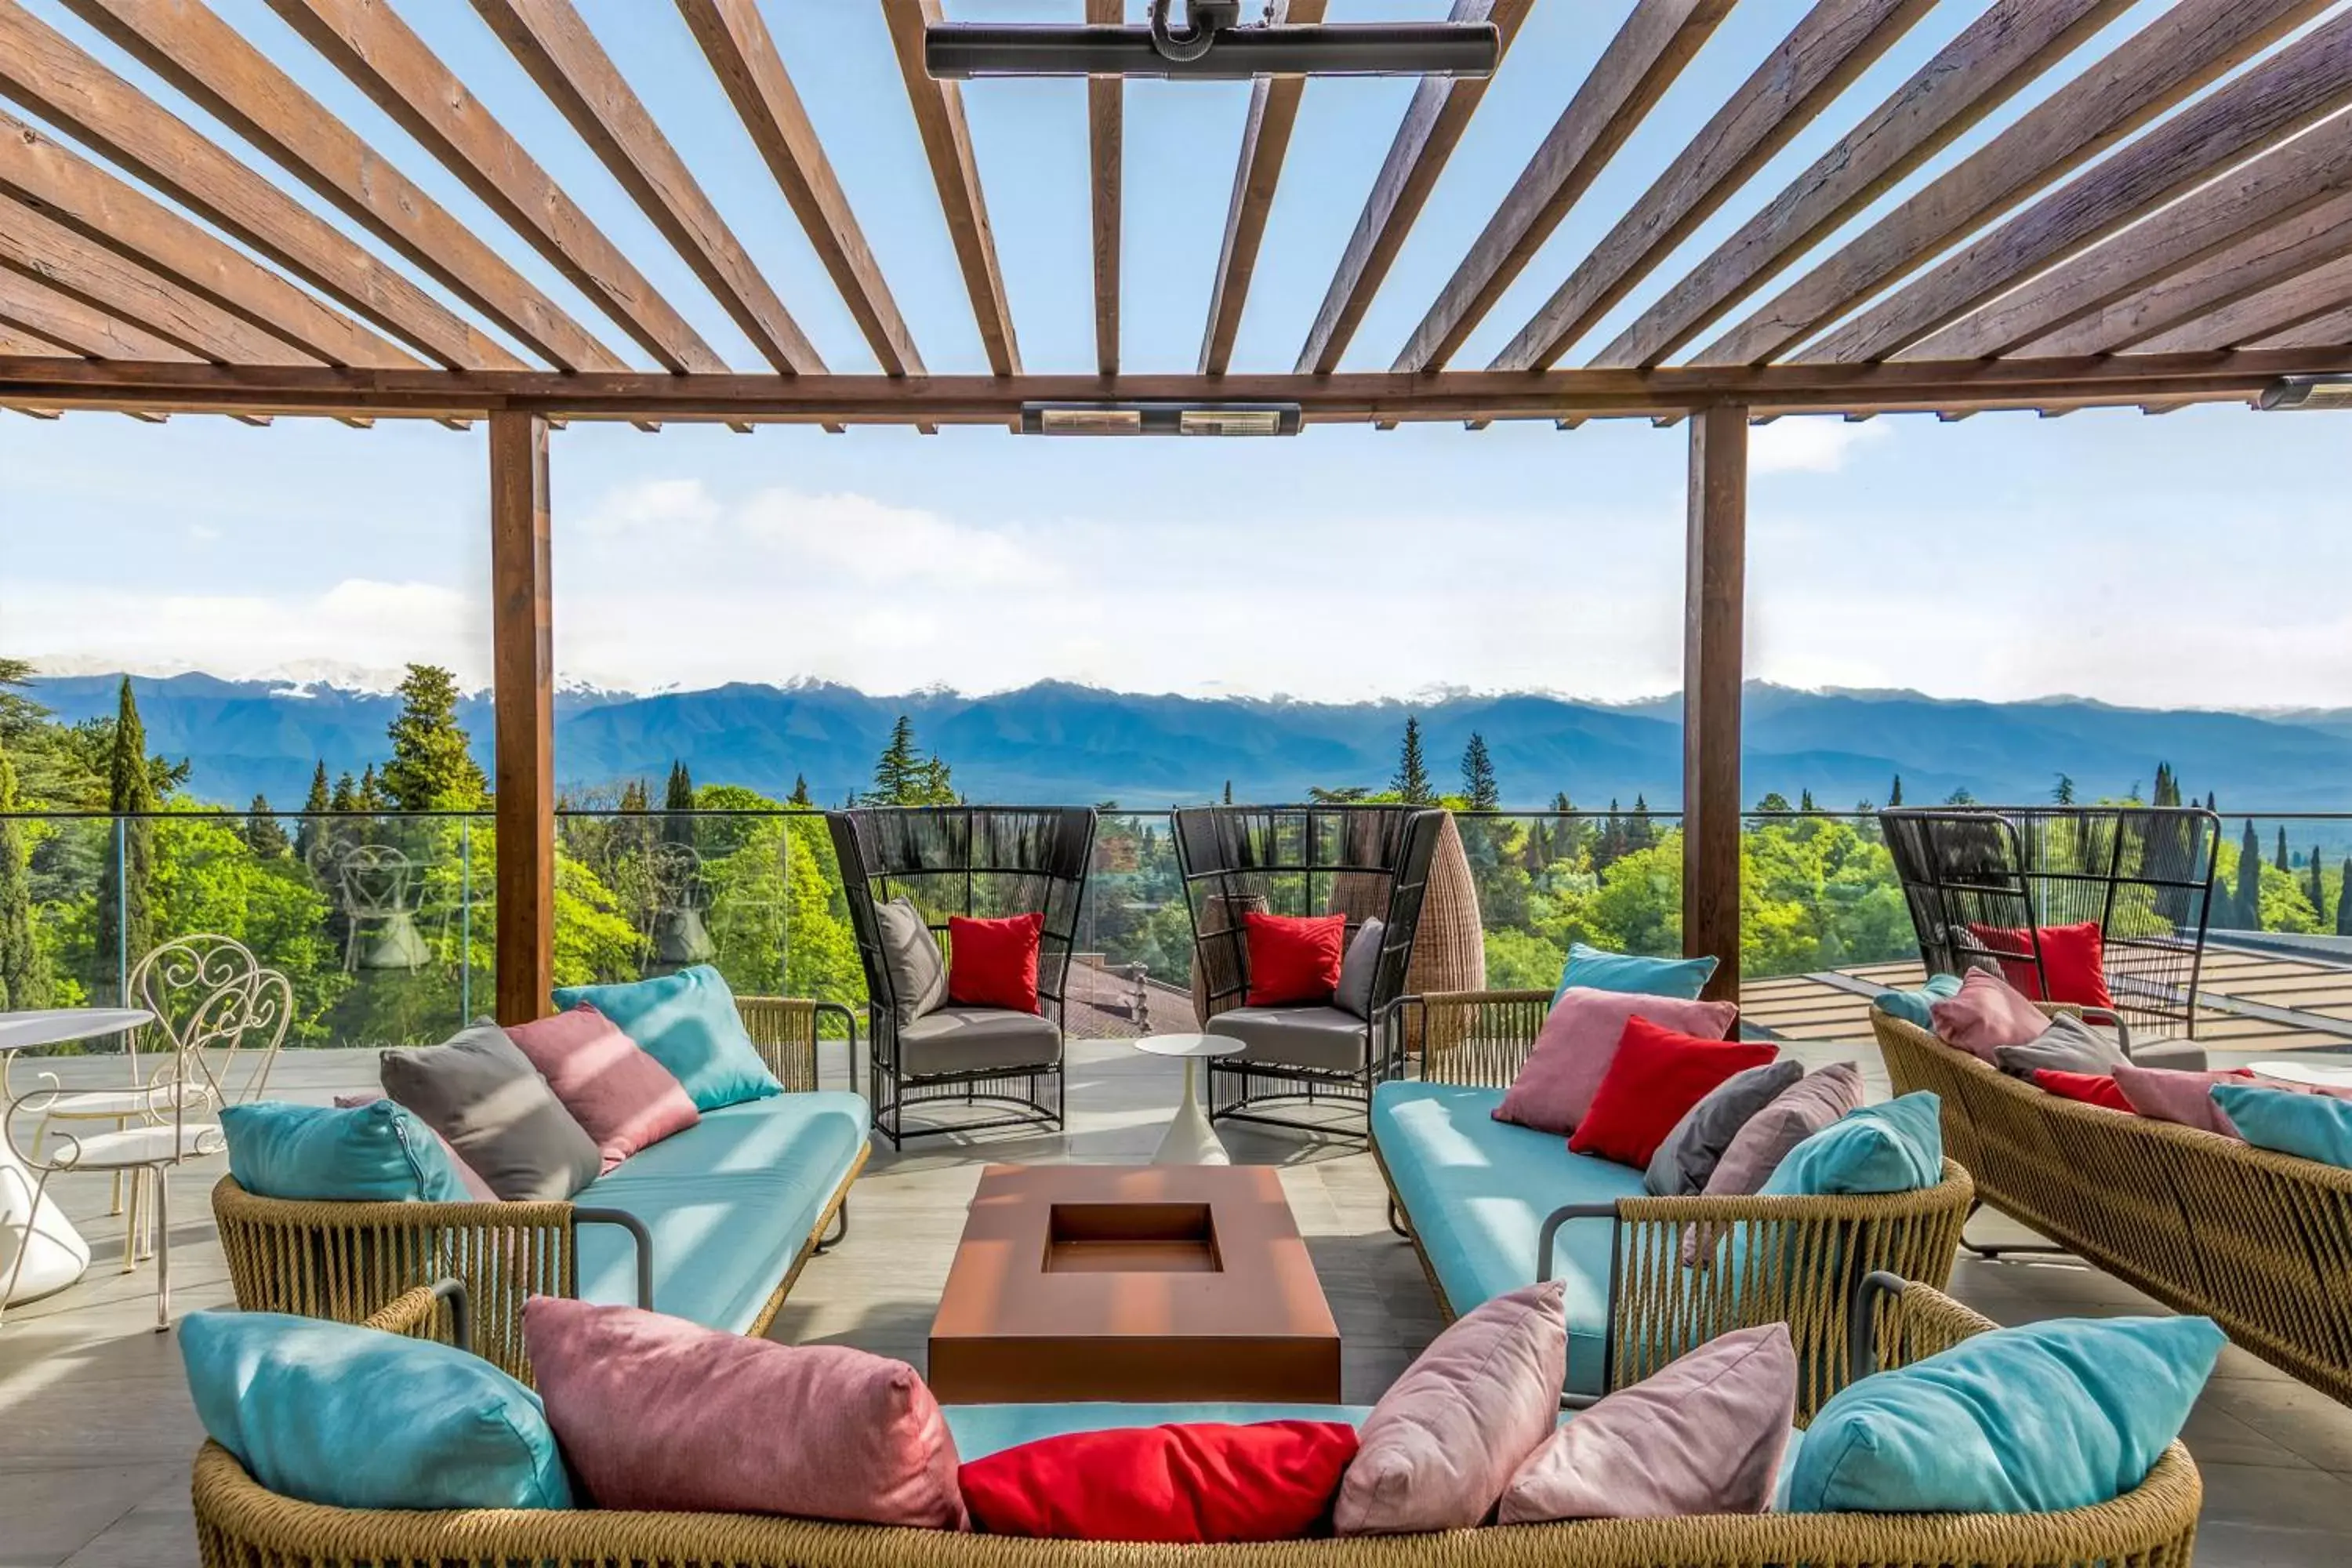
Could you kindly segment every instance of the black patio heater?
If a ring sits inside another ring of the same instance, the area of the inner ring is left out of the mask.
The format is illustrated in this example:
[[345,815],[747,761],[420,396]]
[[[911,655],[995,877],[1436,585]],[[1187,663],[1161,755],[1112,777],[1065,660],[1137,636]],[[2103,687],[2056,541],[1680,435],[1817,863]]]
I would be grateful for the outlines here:
[[1188,0],[1181,26],[1172,20],[1175,0],[1151,0],[1148,24],[1140,26],[931,23],[926,29],[926,68],[936,79],[1060,76],[1233,79],[1266,76],[1339,75],[1489,77],[1502,54],[1499,29],[1491,22],[1371,23],[1295,25],[1266,22],[1241,25],[1242,0]]

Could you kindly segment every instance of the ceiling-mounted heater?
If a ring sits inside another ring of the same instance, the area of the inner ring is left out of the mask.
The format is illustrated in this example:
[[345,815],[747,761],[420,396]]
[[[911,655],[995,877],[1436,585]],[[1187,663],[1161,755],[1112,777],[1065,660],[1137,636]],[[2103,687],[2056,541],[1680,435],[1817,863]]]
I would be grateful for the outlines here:
[[1240,25],[1241,0],[1188,0],[1183,26],[1172,23],[1173,0],[1153,0],[1145,26],[932,23],[926,29],[926,67],[938,79],[1041,76],[1150,77],[1192,79],[1232,79],[1280,75],[1389,75],[1485,77],[1493,74],[1501,56],[1500,30],[1491,22],[1297,25],[1268,23]]

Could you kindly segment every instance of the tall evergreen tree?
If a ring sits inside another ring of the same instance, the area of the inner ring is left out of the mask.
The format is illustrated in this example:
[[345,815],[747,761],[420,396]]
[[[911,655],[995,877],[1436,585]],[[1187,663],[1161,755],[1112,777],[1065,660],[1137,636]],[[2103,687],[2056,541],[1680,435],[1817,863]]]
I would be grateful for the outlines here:
[[1652,848],[1657,841],[1658,831],[1650,815],[1644,795],[1637,792],[1632,813],[1623,823],[1623,840],[1626,853]]
[[666,786],[664,807],[663,837],[666,841],[690,846],[696,841],[695,793],[689,771],[682,760],[674,760]]
[[1223,804],[1229,806],[1234,804],[1232,781],[1229,777],[1223,782]]
[[1811,813],[1816,810],[1815,802],[1809,789],[1801,789],[1798,810],[1802,813]]
[[2057,774],[2057,782],[2053,793],[2053,803],[2062,806],[2073,806],[2075,803],[2075,785],[2071,776],[2062,772]]
[[280,822],[273,813],[265,795],[257,792],[249,806],[245,824],[245,838],[249,849],[257,858],[274,858],[286,855],[290,847],[289,839]]
[[0,1009],[26,1009],[47,1006],[52,999],[47,963],[35,938],[29,859],[21,823],[9,814],[21,808],[16,769],[5,748],[0,750]]
[[323,824],[318,818],[331,808],[331,797],[327,770],[321,759],[317,763],[303,806],[303,816],[297,829],[294,847],[297,856],[307,865],[313,864],[322,841]]
[[338,814],[350,814],[359,810],[359,795],[351,773],[347,771],[339,774],[330,798],[329,811]]
[[2182,802],[2178,778],[2168,762],[2160,761],[2156,773],[2151,804],[2158,808],[2179,807]]
[[127,676],[120,683],[108,781],[108,809],[117,821],[116,852],[108,854],[99,882],[96,945],[100,977],[111,979],[116,967],[134,965],[152,946],[152,889],[153,823],[145,815],[157,809],[154,778],[131,681]]
[[2232,914],[2233,928],[2256,931],[2262,929],[2260,888],[2263,861],[2260,841],[2252,819],[2247,819],[2243,826]]
[[2273,864],[2277,869],[2283,872],[2291,871],[2292,866],[2284,826],[2282,822],[2277,828]]
[[2341,868],[2336,920],[2336,934],[2352,937],[2352,856],[2347,856]]
[[1888,808],[1900,807],[1903,804],[1903,792],[1901,777],[1898,773],[1893,776],[1887,801]]
[[1461,764],[1464,791],[1472,810],[1488,811],[1497,809],[1500,804],[1499,786],[1487,747],[1481,733],[1473,731],[1466,743]]
[[363,769],[358,788],[355,804],[359,811],[369,816],[380,815],[387,808],[388,801],[383,790],[381,778],[373,764],[370,763]]
[[1399,766],[1390,786],[1403,803],[1410,805],[1428,805],[1434,797],[1425,764],[1417,717],[1408,714],[1401,743]]
[[2209,790],[2205,798],[2204,808],[2209,811],[2213,811],[2217,809],[2216,796],[2214,791]]
[[919,752],[910,717],[903,713],[895,720],[890,740],[876,763],[873,790],[861,796],[860,805],[908,806],[956,804],[950,766],[934,753],[927,757]]
[[411,663],[397,689],[403,707],[388,727],[391,753],[379,780],[383,797],[391,807],[409,812],[475,810],[481,806],[488,795],[488,780],[471,754],[469,737],[456,718],[458,694],[453,673],[437,666]]
[[2324,861],[2318,846],[2315,844],[2307,861],[2308,883],[2306,890],[2315,916],[2324,921],[2327,910]]
[[793,787],[786,801],[786,805],[798,810],[813,810],[814,805],[804,773],[796,773]]

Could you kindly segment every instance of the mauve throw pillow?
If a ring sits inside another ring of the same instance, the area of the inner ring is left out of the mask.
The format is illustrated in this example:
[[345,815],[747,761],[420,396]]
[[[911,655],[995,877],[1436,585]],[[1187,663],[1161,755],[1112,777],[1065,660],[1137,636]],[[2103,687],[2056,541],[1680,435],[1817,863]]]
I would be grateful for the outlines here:
[[1685,1112],[1659,1146],[1645,1170],[1644,1187],[1653,1194],[1665,1196],[1693,1195],[1701,1192],[1727,1149],[1749,1119],[1806,1076],[1801,1063],[1784,1059],[1744,1069],[1723,1082]]
[[[1748,1119],[1730,1143],[1710,1174],[1701,1195],[1747,1195],[1759,1192],[1788,1153],[1811,1136],[1834,1124],[1863,1104],[1864,1085],[1858,1066],[1851,1062],[1828,1065],[1811,1072]],[[1707,1225],[1685,1227],[1682,1258],[1685,1266],[1703,1267],[1711,1261],[1718,1233]]]
[[845,1346],[793,1346],[715,1331],[653,1312],[535,1295],[524,1304],[523,1331],[537,1386],[566,1460],[598,1507],[625,1510],[744,1512],[924,1528],[968,1529],[953,1439],[935,1398],[911,1366]]
[[1524,1064],[1492,1114],[1494,1119],[1560,1134],[1570,1133],[1587,1114],[1632,1017],[1639,1016],[1664,1028],[1700,1038],[1723,1039],[1738,1020],[1737,1005],[1727,1002],[1698,1001],[1572,986],[1555,1000]]
[[598,1147],[604,1172],[609,1172],[631,1155],[697,1123],[700,1115],[677,1078],[593,1007],[584,1004],[552,1016],[507,1029],[508,1034]]
[[511,1201],[557,1201],[570,1198],[604,1169],[597,1146],[555,1095],[530,1060],[494,1021],[483,1017],[439,1047],[384,1049],[380,1055],[380,1079],[386,1096],[404,1106],[446,1140],[464,1163],[478,1172],[500,1198]]
[[1567,1367],[1563,1282],[1555,1280],[1531,1285],[1490,1300],[1444,1331],[1381,1399],[1360,1429],[1358,1453],[1347,1470],[1333,1510],[1338,1535],[1407,1533],[1472,1528],[1485,1521],[1518,1468],[1552,1430]]
[[2142,1117],[2186,1125],[2235,1140],[2242,1135],[2211,1097],[2210,1090],[2216,1084],[2243,1081],[2255,1076],[2249,1070],[2195,1071],[2139,1067],[2128,1064],[2115,1068],[2112,1077],[2135,1112]]
[[1608,1395],[1557,1428],[1517,1469],[1500,1502],[1499,1523],[1507,1524],[1603,1518],[1654,1518],[1764,1512],[1771,1499],[1795,1417],[1798,1366],[1787,1324],[1776,1322],[1727,1332],[1674,1361],[1649,1378]]
[[2004,1046],[2022,1046],[2038,1038],[2048,1027],[2051,1019],[2021,993],[1988,971],[1972,970],[1964,977],[1959,992],[1952,998],[1933,1004],[1930,1009],[1936,1035],[1948,1044],[1969,1052],[1990,1065],[1999,1066],[1996,1052]]

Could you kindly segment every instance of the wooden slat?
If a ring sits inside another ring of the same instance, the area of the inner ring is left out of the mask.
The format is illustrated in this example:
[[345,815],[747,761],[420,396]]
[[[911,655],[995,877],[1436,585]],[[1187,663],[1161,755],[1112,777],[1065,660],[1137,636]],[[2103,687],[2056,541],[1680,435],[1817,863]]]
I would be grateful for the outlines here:
[[71,356],[72,351],[22,329],[0,323],[0,355],[15,355],[37,357]]
[[90,359],[188,363],[199,363],[196,356],[155,334],[14,270],[0,269],[0,324],[26,332]]
[[[2148,352],[2160,353],[2238,348],[2293,332],[2332,315],[2352,294],[2352,244],[2338,243],[2339,258],[2313,268],[2284,282],[2241,298],[2137,345]],[[2339,331],[2310,340],[2315,342],[2347,341]]]
[[0,195],[0,267],[32,279],[136,326],[201,358],[221,363],[308,364],[320,362],[184,289],[10,198]]
[[388,368],[415,366],[417,359],[190,221],[15,117],[0,111],[0,192],[33,207],[89,240],[172,280],[326,363]]
[[1686,956],[1715,956],[1717,964],[1705,992],[1708,997],[1737,998],[1740,984],[1740,771],[1748,410],[1733,404],[1701,409],[1691,421],[1687,492],[1683,734],[1683,948]]
[[2352,282],[2347,282],[2338,305],[2288,330],[2262,340],[2251,346],[2256,349],[2285,351],[2320,348],[2332,345],[2346,346],[2347,359],[2352,361]]
[[677,0],[682,15],[887,374],[923,374],[923,361],[753,0]]
[[269,0],[272,9],[665,369],[681,374],[725,371],[723,360],[389,5],[373,0]]
[[929,78],[923,58],[925,27],[943,18],[939,0],[883,0],[883,7],[902,77],[990,367],[998,376],[1022,374],[1019,351],[958,82]]
[[57,421],[62,417],[62,409],[37,405],[5,405],[5,410],[26,417],[46,421]]
[[475,0],[475,8],[760,352],[781,373],[821,372],[822,360],[570,0]]
[[[1837,363],[1875,361],[1898,353],[2034,275],[2089,249],[2174,198],[2352,104],[2352,15],[2343,15],[2291,44],[1974,242],[1811,348],[1806,357]],[[2149,219],[2117,252],[2127,258],[2141,245],[2161,253],[2169,213]],[[2268,195],[2269,205],[2291,215],[2300,195],[2293,182]]]
[[446,366],[467,370],[520,370],[521,362],[419,288],[31,15],[16,0],[0,0],[0,91],[377,326]]
[[1393,368],[1406,373],[1441,368],[1487,313],[1728,12],[1731,0],[1639,0],[1395,360]]
[[553,898],[555,878],[551,535],[546,421],[529,414],[498,413],[490,416],[488,438],[493,627],[494,757],[496,822],[496,1004],[499,1021],[511,1026],[541,1017],[551,1008]]
[[1660,363],[1753,293],[1786,261],[1808,249],[1996,109],[2129,6],[2133,0],[1998,0],[1863,121],[1672,288],[1590,363],[1601,366],[1645,366]]
[[331,204],[558,368],[611,370],[624,364],[501,258],[483,237],[436,203],[200,0],[63,0],[70,10],[292,174]]
[[[1334,372],[1482,99],[1490,79],[1482,77],[1427,77],[1419,83],[1343,254],[1296,365],[1298,374],[1328,374]],[[1496,28],[1506,58],[1533,0],[1454,0],[1449,19],[1461,22],[1490,21]]]
[[[1123,115],[1123,79],[1090,77],[1087,86],[1091,237],[1097,371],[1105,376],[1118,374],[1119,361],[1119,318],[1122,250]],[[1122,19],[1122,0],[1087,0],[1087,21],[1096,25],[1115,25]]]
[[1549,368],[1815,118],[1932,7],[1933,0],[1819,0],[1493,361],[1490,369],[1507,370]]
[[1692,363],[1707,365],[1754,364],[1775,358],[1921,267],[1958,238],[2057,182],[2321,12],[2328,0],[2181,0],[2134,36],[1784,289],[1695,355]]
[[[1289,76],[1255,79],[1215,272],[1198,367],[1202,374],[1222,375],[1228,368],[1266,224],[1303,94],[1305,77]],[[1322,22],[1327,0],[1268,0],[1266,20],[1306,26]]]

